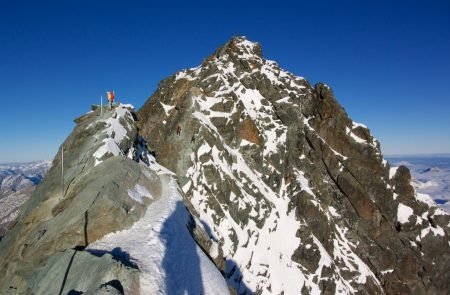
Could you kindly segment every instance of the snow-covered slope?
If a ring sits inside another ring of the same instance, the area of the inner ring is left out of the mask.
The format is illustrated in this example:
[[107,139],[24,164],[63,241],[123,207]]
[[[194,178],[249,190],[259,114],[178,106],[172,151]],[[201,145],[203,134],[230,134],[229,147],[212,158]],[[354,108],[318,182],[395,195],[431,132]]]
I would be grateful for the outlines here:
[[[352,121],[334,98],[331,88],[321,82],[313,87],[304,79],[284,70],[275,62],[264,59],[260,45],[237,36],[221,47],[198,67],[182,71],[161,82],[158,88],[138,113],[142,126],[141,133],[155,152],[159,162],[175,172],[191,209],[219,247],[210,253],[238,293],[286,294],[357,293],[426,293],[432,290],[447,290],[445,270],[449,270],[449,216],[414,197],[407,171],[389,178],[389,165],[382,157],[379,145],[366,126]],[[418,221],[417,227],[402,226],[407,214],[413,214]],[[430,263],[440,266],[425,272],[419,269]],[[439,249],[430,245],[432,241],[443,246]]]

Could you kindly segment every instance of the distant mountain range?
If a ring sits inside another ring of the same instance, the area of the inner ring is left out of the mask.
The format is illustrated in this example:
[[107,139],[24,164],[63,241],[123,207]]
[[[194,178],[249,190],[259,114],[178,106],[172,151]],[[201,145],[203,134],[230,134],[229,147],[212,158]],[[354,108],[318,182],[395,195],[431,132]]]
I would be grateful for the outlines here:
[[4,233],[9,225],[17,216],[19,207],[26,201],[34,190],[35,186],[41,182],[51,165],[51,161],[33,161],[35,162],[21,163],[16,163],[0,164],[0,238]]

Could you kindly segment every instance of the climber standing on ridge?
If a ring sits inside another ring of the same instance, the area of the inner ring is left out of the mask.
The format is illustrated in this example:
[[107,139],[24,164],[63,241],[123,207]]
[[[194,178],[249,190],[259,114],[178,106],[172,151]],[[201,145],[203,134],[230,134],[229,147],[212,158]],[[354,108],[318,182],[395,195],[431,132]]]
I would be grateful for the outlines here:
[[109,106],[110,110],[112,109],[115,96],[114,95],[114,91],[108,91],[107,93],[107,97],[109,102]]
[[178,125],[176,129],[176,132],[178,136],[180,135],[181,131],[181,127]]

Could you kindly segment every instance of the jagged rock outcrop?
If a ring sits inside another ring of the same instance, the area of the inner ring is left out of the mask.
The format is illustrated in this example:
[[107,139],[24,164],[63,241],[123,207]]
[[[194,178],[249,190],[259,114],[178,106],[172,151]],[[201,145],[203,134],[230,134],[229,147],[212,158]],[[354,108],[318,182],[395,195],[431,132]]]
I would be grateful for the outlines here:
[[[130,105],[120,105],[111,110],[105,109],[101,117],[99,108],[75,120],[77,126],[64,143],[64,181],[62,181],[61,148],[53,161],[52,167],[45,178],[22,208],[13,228],[8,232],[0,243],[0,294],[153,294],[157,292],[164,294],[178,285],[191,293],[201,293],[215,289],[228,292],[225,281],[214,265],[197,246],[190,232],[195,230],[196,224],[184,205],[173,173],[156,163],[152,155],[148,153],[145,142],[139,137],[135,113]],[[183,246],[185,258],[190,263],[189,267],[174,270],[165,264],[172,264],[174,257],[173,252]],[[202,280],[202,271],[207,273]]]
[[353,122],[336,100],[330,87],[322,83],[312,86],[305,80],[281,69],[275,62],[264,59],[260,45],[237,36],[221,47],[198,67],[182,71],[161,82],[155,92],[138,112],[142,136],[148,141],[159,162],[176,173],[187,204],[204,226],[217,250],[209,253],[239,294],[254,292],[264,294],[331,294],[335,293],[394,294],[448,294],[450,280],[449,215],[412,188],[408,171],[403,167],[391,176],[389,164],[383,159],[379,144],[366,126]]

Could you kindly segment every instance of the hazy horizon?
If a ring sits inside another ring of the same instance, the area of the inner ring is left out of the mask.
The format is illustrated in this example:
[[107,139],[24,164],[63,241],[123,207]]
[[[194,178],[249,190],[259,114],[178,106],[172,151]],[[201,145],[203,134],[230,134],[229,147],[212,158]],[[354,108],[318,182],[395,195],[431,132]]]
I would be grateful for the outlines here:
[[[382,156],[388,160],[390,159],[388,158],[407,158],[409,157],[414,158],[418,158],[422,157],[427,158],[427,157],[436,158],[442,157],[443,158],[450,158],[450,153],[434,153],[436,154],[430,153],[432,154],[402,154],[404,155],[398,154],[394,154],[384,155]],[[47,161],[52,161],[53,157],[50,159],[41,159],[26,161],[5,162],[0,162],[0,165],[18,165],[26,163],[38,162]]]

